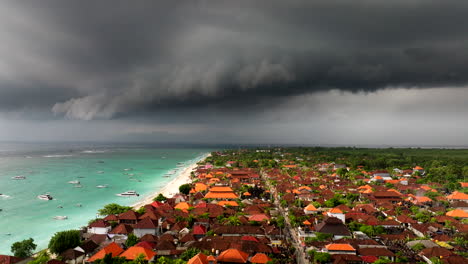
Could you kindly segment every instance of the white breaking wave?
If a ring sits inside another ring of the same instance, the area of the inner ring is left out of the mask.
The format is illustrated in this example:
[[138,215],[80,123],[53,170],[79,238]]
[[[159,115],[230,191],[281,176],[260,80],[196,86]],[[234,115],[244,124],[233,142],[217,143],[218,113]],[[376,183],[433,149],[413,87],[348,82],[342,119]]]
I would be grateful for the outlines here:
[[89,154],[100,153],[105,153],[109,151],[106,150],[85,150],[80,153],[83,153]]
[[57,158],[66,157],[70,157],[74,155],[68,154],[55,154],[53,155],[45,155],[42,157],[49,158]]

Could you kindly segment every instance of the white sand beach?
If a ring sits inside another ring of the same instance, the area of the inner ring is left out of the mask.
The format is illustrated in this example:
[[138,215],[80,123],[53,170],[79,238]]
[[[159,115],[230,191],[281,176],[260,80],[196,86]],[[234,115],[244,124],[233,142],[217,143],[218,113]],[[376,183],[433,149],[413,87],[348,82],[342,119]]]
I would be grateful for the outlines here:
[[204,160],[212,154],[207,153],[200,159],[194,162],[188,166],[178,173],[177,177],[170,181],[166,186],[152,194],[146,197],[131,206],[135,209],[137,209],[147,204],[152,203],[154,198],[159,195],[159,193],[163,194],[166,197],[170,198],[175,194],[179,192],[179,186],[183,184],[189,183],[191,182],[190,175],[193,170],[197,167],[197,163]]

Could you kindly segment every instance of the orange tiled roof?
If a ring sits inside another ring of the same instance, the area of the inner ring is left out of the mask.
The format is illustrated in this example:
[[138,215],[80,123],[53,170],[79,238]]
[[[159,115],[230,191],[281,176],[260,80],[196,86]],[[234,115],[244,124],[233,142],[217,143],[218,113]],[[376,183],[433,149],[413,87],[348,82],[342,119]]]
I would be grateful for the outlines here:
[[218,202],[218,205],[223,206],[227,206],[225,205],[232,206],[239,206],[239,204],[235,201],[222,201]]
[[195,186],[195,188],[194,188],[196,192],[199,192],[204,191],[208,189],[208,186],[206,184],[202,183],[196,183]]
[[213,192],[209,191],[204,197],[204,198],[217,199],[235,199],[239,197],[234,193],[232,192]]
[[186,202],[181,202],[177,204],[174,208],[175,209],[179,209],[183,211],[187,211],[191,206]]
[[120,253],[120,257],[124,257],[129,260],[133,260],[137,258],[140,254],[143,254],[146,260],[151,260],[156,254],[155,252],[149,249],[143,247],[137,246],[133,246],[129,248],[126,251],[121,254]]
[[325,246],[327,250],[332,251],[355,251],[355,247],[354,249],[350,244],[330,244]]
[[204,254],[200,252],[189,260],[188,260],[187,264],[208,264],[208,257]]
[[419,196],[415,197],[415,200],[419,203],[433,202],[432,201],[432,199],[428,198],[430,197],[424,196]]
[[468,186],[468,182],[460,182],[461,187],[463,188],[467,188]]
[[311,223],[307,220],[306,220],[302,222],[304,223],[302,224],[307,225],[311,225]]
[[111,254],[113,258],[114,257],[118,256],[119,254],[123,252],[123,249],[114,242],[111,243],[99,251],[90,258],[89,257],[88,262],[93,262],[98,259],[102,259],[106,256],[104,255]]
[[413,169],[416,170],[424,170],[422,167],[418,166],[417,166]]
[[446,216],[457,217],[464,218],[468,218],[468,213],[461,209],[456,209],[451,211],[450,211],[446,213]]
[[217,187],[213,187],[208,190],[211,192],[233,192],[233,189],[231,187],[225,186],[215,186]]
[[266,255],[267,254],[261,253],[256,253],[250,260],[251,263],[259,264],[263,264],[268,263],[266,262],[273,260]]
[[447,199],[458,200],[468,200],[468,194],[462,193],[463,192],[454,191],[453,193],[447,196]]
[[329,213],[341,214],[344,212],[338,208],[331,208],[333,209],[329,210]]
[[226,262],[243,263],[247,263],[248,258],[249,254],[240,250],[231,248],[232,249],[228,249],[222,252],[221,253],[217,258],[218,261]]
[[304,208],[306,211],[317,211],[317,208],[312,204],[310,204]]

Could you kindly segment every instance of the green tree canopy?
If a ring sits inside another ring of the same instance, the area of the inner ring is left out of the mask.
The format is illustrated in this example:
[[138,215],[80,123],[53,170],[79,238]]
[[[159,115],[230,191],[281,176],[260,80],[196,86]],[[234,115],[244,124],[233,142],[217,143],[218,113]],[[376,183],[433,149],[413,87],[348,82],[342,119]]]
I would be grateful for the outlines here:
[[37,246],[32,238],[30,238],[17,242],[13,243],[11,247],[11,251],[14,255],[15,257],[24,258],[31,256],[33,254],[33,250],[35,250]]
[[159,193],[158,196],[153,199],[153,201],[157,201],[162,202],[167,200],[167,196],[166,198],[162,193]]
[[126,242],[125,240],[125,244],[128,248],[129,247],[133,246],[137,244],[139,240],[137,236],[132,233],[131,232],[128,236]]
[[80,231],[76,230],[68,230],[66,231],[56,232],[49,242],[48,246],[49,250],[53,253],[59,254],[63,252],[68,249],[73,248],[80,245],[81,241],[80,235]]
[[183,194],[187,195],[191,192],[190,191],[192,188],[190,184],[182,184],[184,185],[180,185],[179,188],[179,192]]
[[101,216],[102,215],[119,214],[127,211],[132,209],[132,207],[126,206],[122,206],[118,204],[114,203],[112,203],[104,206],[104,208],[98,210],[98,212]]
[[47,263],[50,259],[50,257],[48,253],[47,254],[47,250],[44,250],[40,252],[34,260],[28,262],[28,264],[43,264]]

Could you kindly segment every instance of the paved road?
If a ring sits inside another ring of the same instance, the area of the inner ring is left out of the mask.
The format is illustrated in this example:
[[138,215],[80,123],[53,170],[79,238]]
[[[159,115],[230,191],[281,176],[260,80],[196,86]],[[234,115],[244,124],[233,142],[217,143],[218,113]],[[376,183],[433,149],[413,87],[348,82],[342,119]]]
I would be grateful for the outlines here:
[[279,202],[279,197],[277,193],[275,188],[269,184],[268,179],[266,178],[264,173],[261,173],[263,179],[267,187],[272,193],[275,200],[275,202],[274,203],[279,210],[282,216],[284,217],[285,221],[285,228],[287,231],[287,236],[292,242],[292,244],[296,249],[295,253],[296,257],[296,262],[299,264],[308,264],[309,262],[306,258],[306,254],[303,249],[303,247],[298,236],[295,228],[293,228],[290,222],[288,215],[286,214],[286,210],[282,207],[281,206]]

